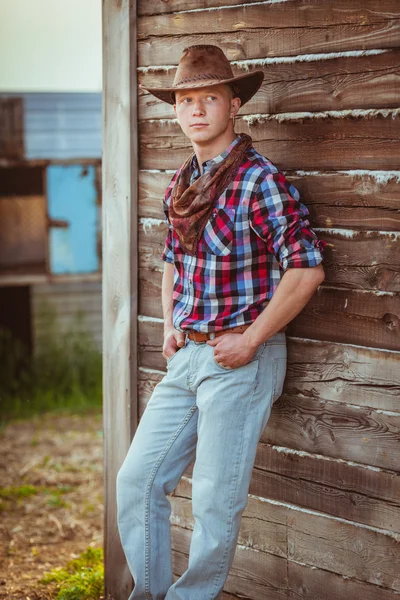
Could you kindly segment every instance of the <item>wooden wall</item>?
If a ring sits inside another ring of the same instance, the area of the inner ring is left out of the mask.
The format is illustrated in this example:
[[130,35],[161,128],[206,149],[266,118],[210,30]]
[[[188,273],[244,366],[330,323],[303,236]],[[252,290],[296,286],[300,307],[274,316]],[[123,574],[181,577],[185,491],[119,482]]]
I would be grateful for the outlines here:
[[[288,329],[288,372],[282,397],[277,403],[259,444],[247,508],[244,514],[234,564],[225,587],[226,598],[320,600],[386,600],[400,598],[400,479],[399,475],[400,423],[400,266],[400,143],[400,7],[397,0],[294,0],[238,3],[234,0],[175,0],[152,2],[139,1],[137,27],[138,81],[159,84],[172,81],[182,48],[193,43],[215,43],[225,51],[236,73],[262,68],[266,77],[258,94],[239,111],[235,129],[252,135],[256,149],[273,161],[299,189],[319,237],[327,241],[325,282]],[[167,230],[162,215],[162,195],[173,173],[193,149],[174,118],[173,108],[139,89],[138,106],[140,148],[139,157],[139,414],[142,414],[154,386],[167,371],[162,353],[161,254]],[[186,569],[191,531],[191,467],[171,496],[175,577]]]

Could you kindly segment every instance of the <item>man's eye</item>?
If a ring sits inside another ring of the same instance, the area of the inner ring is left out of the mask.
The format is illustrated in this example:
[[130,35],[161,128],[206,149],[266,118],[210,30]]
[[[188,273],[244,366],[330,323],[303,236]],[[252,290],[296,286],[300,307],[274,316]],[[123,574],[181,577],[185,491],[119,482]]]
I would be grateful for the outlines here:
[[206,98],[211,99],[216,99],[216,96],[212,95],[210,95]]

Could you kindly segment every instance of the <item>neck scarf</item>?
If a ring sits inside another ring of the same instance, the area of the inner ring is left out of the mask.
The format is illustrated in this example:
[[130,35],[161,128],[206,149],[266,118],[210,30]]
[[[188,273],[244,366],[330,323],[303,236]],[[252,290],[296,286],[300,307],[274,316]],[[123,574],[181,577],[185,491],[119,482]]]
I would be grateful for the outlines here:
[[190,185],[191,171],[190,167],[194,153],[185,161],[178,175],[171,193],[171,200],[169,210],[169,219],[177,234],[180,243],[184,251],[192,256],[196,255],[196,247],[214,206],[214,202],[228,186],[235,176],[244,158],[246,151],[252,147],[252,138],[244,133],[240,133],[241,139],[232,149],[225,159],[200,176]]

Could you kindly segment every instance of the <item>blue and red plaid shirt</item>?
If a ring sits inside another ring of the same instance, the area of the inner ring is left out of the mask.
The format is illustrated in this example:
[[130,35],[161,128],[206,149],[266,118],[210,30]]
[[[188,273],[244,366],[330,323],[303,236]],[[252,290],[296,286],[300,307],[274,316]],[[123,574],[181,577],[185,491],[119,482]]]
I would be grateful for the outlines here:
[[[252,323],[264,309],[274,293],[284,272],[289,268],[314,267],[321,263],[326,242],[318,239],[307,218],[309,211],[301,201],[299,192],[271,162],[252,147],[248,151],[233,181],[215,202],[214,210],[204,229],[202,238],[198,241],[197,256],[190,256],[184,252],[168,218],[168,209],[171,197],[171,192],[180,169],[176,171],[166,191],[163,203],[165,221],[169,227],[161,257],[164,261],[175,264],[173,292],[173,325],[181,332],[192,329],[202,332],[211,332],[240,325]],[[219,155],[203,163],[203,172],[222,161],[240,140],[239,136]],[[193,156],[191,183],[200,175],[197,159]]]

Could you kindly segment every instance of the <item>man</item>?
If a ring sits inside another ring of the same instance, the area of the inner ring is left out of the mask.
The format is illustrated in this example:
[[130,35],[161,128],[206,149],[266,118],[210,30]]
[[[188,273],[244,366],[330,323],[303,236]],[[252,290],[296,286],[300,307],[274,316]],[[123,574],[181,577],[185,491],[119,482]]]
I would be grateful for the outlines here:
[[[281,395],[286,371],[286,326],[304,307],[324,278],[322,249],[326,243],[318,240],[307,219],[308,212],[297,191],[271,161],[254,150],[250,136],[234,132],[234,118],[240,107],[254,95],[264,79],[262,70],[234,77],[229,62],[220,48],[210,45],[194,45],[184,50],[171,88],[143,88],[172,105],[183,132],[191,141],[194,152],[173,176],[164,198],[165,220],[169,228],[162,257],[165,262],[162,285],[164,324],[163,356],[167,359],[167,374],[154,388],[117,479],[118,527],[124,551],[136,585],[128,600],[214,600],[220,596],[234,557],[242,513],[246,505],[257,445],[275,400]],[[192,509],[194,520],[188,568],[173,584],[168,494],[172,494],[185,470],[194,461],[192,485]]]

